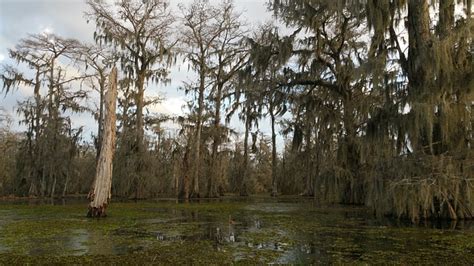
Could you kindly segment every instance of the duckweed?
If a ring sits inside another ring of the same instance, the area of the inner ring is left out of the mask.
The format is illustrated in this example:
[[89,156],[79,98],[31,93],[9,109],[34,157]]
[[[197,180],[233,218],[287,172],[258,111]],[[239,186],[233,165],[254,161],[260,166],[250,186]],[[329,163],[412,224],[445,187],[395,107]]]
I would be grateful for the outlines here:
[[27,204],[23,202],[0,202],[0,264],[77,263],[81,264],[108,263],[220,264],[291,263],[400,263],[404,264],[429,263],[474,264],[474,226],[468,222],[451,225],[427,224],[415,226],[391,219],[375,219],[365,208],[346,206],[322,206],[308,199],[288,198],[275,199],[258,197],[245,199],[227,198],[221,200],[180,203],[173,200],[165,200],[130,202],[113,202],[108,209],[108,217],[101,219],[86,219],[87,202],[76,202],[58,205],[44,204]]

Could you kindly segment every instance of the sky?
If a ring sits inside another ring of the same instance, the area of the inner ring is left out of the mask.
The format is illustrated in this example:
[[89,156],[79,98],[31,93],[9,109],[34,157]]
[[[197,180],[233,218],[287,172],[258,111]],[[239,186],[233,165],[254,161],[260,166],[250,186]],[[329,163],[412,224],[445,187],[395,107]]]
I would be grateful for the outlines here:
[[[83,13],[88,10],[85,0],[0,0],[0,65],[15,63],[8,58],[8,49],[13,48],[18,41],[29,34],[46,33],[52,33],[69,38],[74,38],[87,43],[93,43],[93,34],[95,26],[92,22],[88,24]],[[185,95],[183,91],[179,89],[183,82],[195,79],[195,75],[183,63],[179,63],[170,69],[170,78],[172,82],[166,85],[161,84],[148,86],[146,92],[148,96],[164,95],[164,101],[158,105],[151,107],[151,112],[173,115],[183,114],[182,106],[189,97]],[[262,24],[272,19],[271,13],[267,11],[266,4],[267,0],[234,0],[237,9],[243,13],[244,20],[249,24],[255,26]],[[13,130],[22,130],[22,126],[18,125],[19,118],[15,109],[17,102],[33,95],[29,88],[20,88],[12,93],[0,95],[0,105],[13,119]],[[91,115],[87,114],[72,115],[72,120],[75,127],[83,126],[85,138],[96,131],[97,125]],[[171,6],[179,15],[177,5],[191,3],[193,0],[170,0]],[[243,126],[235,116],[229,125],[239,132],[243,133]],[[270,135],[269,122],[265,120],[260,123],[263,134]],[[97,99],[93,99],[87,104],[91,104]],[[171,131],[174,125],[168,125]],[[220,2],[217,0],[211,0],[210,2]],[[0,87],[4,86],[0,80]]]

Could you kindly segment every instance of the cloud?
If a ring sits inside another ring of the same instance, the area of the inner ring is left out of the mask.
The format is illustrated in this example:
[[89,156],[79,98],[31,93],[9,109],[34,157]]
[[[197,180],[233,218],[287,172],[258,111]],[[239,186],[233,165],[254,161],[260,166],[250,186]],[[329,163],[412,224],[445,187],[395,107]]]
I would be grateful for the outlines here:
[[[43,33],[47,34],[54,33],[67,38],[75,38],[81,41],[93,42],[93,33],[95,29],[94,21],[87,23],[84,17],[84,11],[89,10],[85,0],[23,0],[19,1],[7,0],[0,0],[0,63],[10,63],[7,48],[12,48],[22,38],[26,37],[28,33]],[[182,107],[190,97],[185,95],[183,91],[178,89],[184,82],[196,81],[196,73],[188,70],[188,66],[179,59],[178,64],[170,69],[171,84],[147,84],[146,96],[156,96],[161,95],[166,98],[160,103],[150,107],[150,112],[172,115],[182,115],[187,112],[182,110]],[[268,0],[239,0],[234,2],[239,11],[245,11],[243,17],[248,23],[254,25],[271,19],[271,13],[267,12],[265,4]],[[18,92],[10,95],[6,98],[0,98],[0,105],[12,110],[17,101],[32,95],[32,88],[20,87]],[[75,114],[72,118],[76,126],[85,125],[89,131],[94,132],[96,123],[89,114]],[[180,3],[189,4],[194,0],[171,0],[170,2],[177,16],[181,14],[176,6]],[[239,119],[233,118],[231,126],[243,133],[243,127]],[[62,65],[62,67],[67,68],[68,77],[74,76],[78,74],[74,66]],[[97,93],[91,93],[87,104],[91,106],[97,101]],[[209,0],[213,3],[219,3],[221,0]],[[269,127],[262,122],[265,128]],[[11,113],[14,117],[18,115]]]
[[161,102],[152,106],[149,108],[151,112],[160,113],[158,114],[175,115],[181,115],[184,113],[182,109],[182,108],[184,104],[185,106],[186,102],[182,97],[169,97],[171,98],[167,98]]

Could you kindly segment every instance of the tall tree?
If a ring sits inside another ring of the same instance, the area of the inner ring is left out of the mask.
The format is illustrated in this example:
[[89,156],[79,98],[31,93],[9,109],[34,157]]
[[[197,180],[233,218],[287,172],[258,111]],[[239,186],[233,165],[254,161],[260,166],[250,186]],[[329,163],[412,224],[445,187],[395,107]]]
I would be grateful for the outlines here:
[[113,165],[113,157],[115,149],[116,111],[117,87],[117,69],[114,67],[109,75],[109,81],[105,105],[106,110],[104,118],[104,134],[99,156],[97,163],[96,173],[94,182],[88,197],[90,201],[87,217],[102,217],[106,216],[106,209],[110,201],[111,196]]
[[249,62],[246,68],[243,72],[246,74],[241,77],[244,80],[249,79],[244,83],[246,88],[252,87],[257,90],[259,97],[259,104],[263,104],[267,108],[267,113],[270,117],[272,152],[272,188],[271,195],[275,197],[278,193],[277,180],[277,165],[276,122],[277,117],[284,115],[287,110],[286,104],[287,96],[285,92],[280,90],[279,84],[282,78],[282,71],[285,65],[285,61],[280,60],[279,54],[281,41],[278,32],[278,28],[271,24],[265,24],[255,33],[253,37],[248,39],[250,50]]
[[[18,168],[23,170],[22,177],[29,186],[27,194],[54,197],[56,187],[58,182],[66,182],[68,174],[67,168],[74,153],[70,144],[74,145],[78,140],[82,130],[72,130],[70,119],[63,115],[66,111],[81,112],[86,109],[79,104],[78,99],[83,99],[87,96],[84,90],[73,82],[82,80],[88,76],[81,75],[75,76],[70,75],[70,65],[75,63],[82,46],[77,40],[62,38],[53,34],[37,34],[21,40],[15,48],[10,50],[10,56],[19,64],[23,64],[33,70],[33,77],[28,77],[29,73],[20,71],[11,66],[5,66],[6,71],[2,75],[4,86],[6,92],[21,85],[32,87],[33,91],[33,99],[28,99],[20,105],[19,112],[25,117],[22,121],[27,127],[27,137],[25,141],[23,151],[24,158]],[[74,140],[71,144],[70,140]]]
[[[251,172],[250,156],[255,144],[256,133],[253,133],[252,130],[254,127],[258,128],[258,124],[261,114],[263,110],[262,106],[258,104],[259,100],[259,94],[255,91],[251,90],[250,88],[246,88],[245,92],[245,98],[240,107],[241,110],[239,114],[239,118],[244,124],[243,158],[242,163],[240,167],[240,173],[238,181],[238,191],[240,196],[249,196],[249,180]],[[252,141],[252,147],[249,145]],[[252,137],[252,140],[249,138]]]
[[185,89],[195,91],[197,98],[196,117],[197,119],[195,132],[193,152],[193,159],[192,188],[189,197],[200,197],[200,189],[199,184],[200,180],[201,156],[202,136],[203,118],[205,107],[206,90],[208,90],[210,83],[209,79],[211,66],[211,57],[215,52],[215,41],[219,37],[223,30],[216,18],[219,12],[208,1],[202,0],[197,0],[188,6],[181,6],[184,27],[182,33],[183,51],[186,59],[192,67],[197,73],[199,78],[197,84],[187,84]]
[[18,153],[20,141],[19,135],[14,133],[14,132],[11,128],[12,121],[12,117],[6,111],[6,110],[0,107],[0,148],[3,152],[0,155],[0,195],[7,195],[11,193],[16,189],[16,183],[17,183],[15,179],[16,175],[15,173],[16,169],[16,156]]
[[[333,176],[339,176],[340,182],[335,180],[335,184],[344,184],[342,188],[341,200],[348,203],[363,203],[364,199],[363,182],[363,177],[360,171],[361,163],[360,139],[358,135],[364,124],[366,103],[371,97],[371,91],[367,89],[367,73],[363,71],[367,64],[365,45],[361,38],[364,29],[360,23],[359,10],[352,9],[351,5],[335,5],[330,1],[276,1],[271,7],[281,15],[281,19],[289,26],[296,27],[296,31],[286,39],[279,52],[279,57],[288,60],[295,57],[299,67],[288,67],[284,70],[286,81],[280,84],[283,88],[291,89],[291,97],[296,113],[294,136],[296,144],[300,144],[305,138],[307,152],[313,151],[314,120],[325,121],[326,109],[333,109],[333,118],[326,128],[336,125],[338,130],[327,130],[328,134],[336,133],[333,137],[338,146],[337,160],[332,167]],[[307,187],[306,192],[312,196],[312,162],[308,159]],[[299,34],[302,30],[307,32],[303,35]],[[336,118],[338,123],[334,123]]]
[[218,176],[221,172],[219,169],[220,162],[219,157],[219,148],[222,143],[223,136],[226,135],[224,130],[225,128],[221,125],[223,104],[223,100],[228,97],[234,91],[238,89],[234,87],[239,83],[234,81],[240,71],[244,66],[247,59],[247,48],[244,44],[246,32],[244,24],[232,1],[224,1],[218,8],[219,13],[217,18],[222,28],[221,33],[216,40],[215,47],[214,64],[216,65],[212,68],[211,77],[213,83],[211,93],[211,98],[214,105],[213,124],[213,131],[212,129],[213,138],[211,160],[211,166],[212,172],[208,178],[207,193],[207,197],[217,197],[217,189]]
[[[194,143],[194,169],[191,197],[200,197],[199,186],[201,162],[201,155],[203,119],[205,108],[205,100],[208,96],[210,101],[214,106],[213,117],[213,136],[211,169],[218,169],[218,149],[221,144],[223,131],[221,125],[222,116],[221,112],[223,107],[222,101],[233,79],[243,64],[245,56],[242,41],[245,32],[239,14],[237,14],[231,1],[226,1],[219,5],[213,6],[207,1],[197,0],[189,6],[182,6],[183,18],[185,27],[183,31],[183,49],[186,59],[198,74],[199,78],[197,84],[186,84],[186,90],[195,90],[197,97],[197,122]],[[212,197],[217,196],[216,189],[217,170],[212,172],[207,181],[207,196]]]
[[[386,86],[387,94],[402,106],[388,113],[388,108],[373,117],[380,117],[383,112],[390,117],[398,117],[388,123],[397,133],[396,141],[404,144],[405,148],[397,153],[405,153],[406,157],[397,157],[395,164],[393,158],[379,157],[377,161],[382,161],[386,172],[392,168],[387,166],[393,163],[398,167],[390,174],[385,174],[378,187],[389,186],[394,189],[378,193],[383,200],[371,200],[379,212],[409,217],[415,221],[424,218],[442,217],[454,219],[472,217],[474,206],[469,201],[471,190],[468,176],[472,174],[464,166],[473,160],[470,146],[472,126],[472,92],[472,49],[468,48],[472,45],[472,1],[459,1],[444,0],[440,1],[395,1],[389,6],[375,6],[384,13],[390,14],[387,20],[376,19],[374,14],[368,14],[368,18],[375,27],[389,32],[389,39],[385,44],[386,54],[387,58],[395,58],[400,70],[389,82],[398,86]],[[408,54],[400,46],[406,36],[396,33],[397,26],[408,31]],[[408,13],[408,23],[397,23],[405,9]],[[464,14],[455,15],[455,5],[464,6]],[[404,196],[410,191],[411,197]],[[414,165],[420,166],[413,170]]]
[[79,58],[85,65],[85,71],[87,72],[89,68],[93,70],[89,86],[99,94],[98,105],[94,111],[92,111],[97,122],[98,126],[94,142],[96,149],[97,158],[99,157],[100,149],[102,145],[103,129],[104,109],[107,77],[106,71],[109,65],[113,63],[114,59],[110,51],[103,48],[92,45],[84,45],[84,51]]
[[144,140],[145,130],[144,124],[145,90],[148,81],[158,82],[166,80],[167,70],[174,60],[171,49],[176,42],[172,40],[171,26],[175,22],[166,0],[133,1],[123,0],[117,1],[114,5],[110,5],[105,1],[88,0],[90,12],[86,13],[87,17],[94,20],[97,26],[94,36],[97,43],[103,45],[112,45],[119,58],[121,69],[135,89],[133,93],[135,108],[134,142],[132,148],[137,160],[134,164],[136,168],[136,180],[135,197],[140,197],[140,187],[144,185],[143,175],[144,165],[143,155],[146,150],[146,144]]

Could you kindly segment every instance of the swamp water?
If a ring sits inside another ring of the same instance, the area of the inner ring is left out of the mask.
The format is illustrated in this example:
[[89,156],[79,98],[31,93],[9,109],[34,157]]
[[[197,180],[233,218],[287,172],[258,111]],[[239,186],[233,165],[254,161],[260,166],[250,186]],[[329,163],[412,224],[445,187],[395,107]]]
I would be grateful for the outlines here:
[[0,264],[25,263],[119,263],[216,264],[239,262],[244,264],[253,263],[380,263],[474,264],[474,224],[467,222],[414,225],[391,219],[376,219],[364,207],[338,206],[322,206],[313,201],[299,198],[265,198],[227,199],[184,203],[168,200],[137,202],[112,202],[108,210],[108,217],[104,219],[90,219],[85,217],[88,202],[61,203],[57,205],[34,202],[0,202]]

